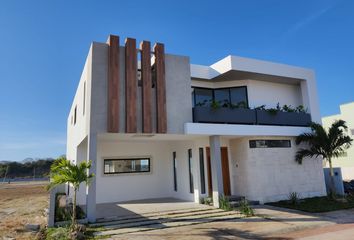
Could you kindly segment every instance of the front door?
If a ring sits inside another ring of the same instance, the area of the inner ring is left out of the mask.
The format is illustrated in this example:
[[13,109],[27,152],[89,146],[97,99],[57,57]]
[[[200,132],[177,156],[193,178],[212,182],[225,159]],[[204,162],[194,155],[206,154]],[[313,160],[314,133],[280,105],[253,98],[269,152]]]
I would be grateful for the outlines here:
[[[225,196],[229,196],[231,195],[230,184],[229,165],[228,156],[228,151],[227,147],[221,147],[221,159],[223,182],[224,194]],[[211,166],[210,153],[210,149],[208,146],[206,149],[207,160],[207,164],[208,186],[208,191],[210,197],[212,194],[212,179]]]

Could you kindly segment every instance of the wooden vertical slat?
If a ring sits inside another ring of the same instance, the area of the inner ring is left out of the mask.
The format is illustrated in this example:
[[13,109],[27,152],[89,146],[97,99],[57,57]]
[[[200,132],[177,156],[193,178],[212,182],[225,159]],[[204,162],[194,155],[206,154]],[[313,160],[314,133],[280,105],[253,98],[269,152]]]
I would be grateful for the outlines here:
[[137,133],[137,59],[136,40],[131,38],[127,38],[125,42],[125,81],[126,99],[126,133]]
[[157,133],[166,133],[167,131],[167,124],[166,101],[166,93],[165,70],[165,60],[164,45],[160,43],[156,43],[154,47],[155,59],[156,81],[156,102],[157,124]]
[[152,89],[151,68],[151,47],[150,42],[146,41],[142,41],[140,45],[141,53],[141,68],[142,90],[142,132],[145,133],[151,133],[152,131],[152,92],[151,87]]
[[108,40],[109,50],[108,57],[109,55],[108,64],[108,106],[107,127],[107,131],[110,132],[115,133],[119,132],[119,36],[110,35]]

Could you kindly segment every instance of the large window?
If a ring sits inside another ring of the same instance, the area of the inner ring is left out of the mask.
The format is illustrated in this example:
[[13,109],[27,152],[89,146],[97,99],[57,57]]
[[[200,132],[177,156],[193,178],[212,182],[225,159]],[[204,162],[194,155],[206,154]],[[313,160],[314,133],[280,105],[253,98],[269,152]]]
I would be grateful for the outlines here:
[[107,174],[112,174],[129,173],[150,172],[150,158],[130,158],[128,159],[105,159],[104,162],[104,173]]
[[247,87],[243,86],[244,87],[221,88],[217,89],[201,88],[195,87],[192,96],[193,106],[210,106],[211,101],[216,101],[223,107],[248,107]]
[[188,159],[189,175],[189,181],[190,193],[194,193],[194,186],[193,179],[192,164],[192,149],[188,149]]
[[199,148],[199,154],[200,170],[201,186],[201,194],[205,194],[205,176],[204,159],[204,152],[203,148]]
[[291,141],[289,140],[250,140],[249,143],[250,148],[290,148],[291,146]]
[[173,170],[174,186],[174,191],[177,191],[177,169],[176,156],[176,152],[173,152]]

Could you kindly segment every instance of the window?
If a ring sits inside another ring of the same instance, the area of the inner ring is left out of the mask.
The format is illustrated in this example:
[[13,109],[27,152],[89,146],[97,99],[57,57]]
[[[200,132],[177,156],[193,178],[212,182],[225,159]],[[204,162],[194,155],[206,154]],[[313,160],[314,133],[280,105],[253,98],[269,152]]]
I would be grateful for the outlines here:
[[77,116],[77,106],[75,106],[74,113],[74,126],[76,124]]
[[210,103],[213,99],[213,91],[212,89],[200,88],[195,88],[194,91],[194,96],[195,100],[194,102],[196,106],[205,106],[203,105],[209,106]]
[[248,103],[247,88],[245,87],[236,87],[234,88],[230,88],[230,100],[232,104],[241,107],[248,107]]
[[188,158],[189,174],[189,181],[190,193],[194,193],[194,185],[193,180],[192,165],[192,149],[188,149]]
[[84,82],[83,93],[83,115],[85,115],[85,108],[86,94],[86,82]]
[[199,153],[200,169],[201,185],[201,194],[205,194],[205,177],[204,160],[204,153],[203,148],[199,148]]
[[221,106],[225,107],[230,106],[230,103],[237,107],[248,107],[248,100],[247,89],[246,85],[241,87],[223,88],[216,89],[200,88],[195,87],[192,94],[192,98],[193,106],[209,106],[211,101],[219,102]]
[[214,99],[215,101],[220,103],[221,105],[226,104],[226,107],[229,102],[230,104],[230,92],[228,88],[224,89],[215,89],[214,92]]
[[173,169],[174,185],[174,191],[177,191],[177,169],[176,156],[176,152],[173,152]]
[[105,159],[104,162],[104,174],[110,174],[129,173],[150,172],[150,158],[133,158],[129,159]]
[[250,140],[249,143],[250,148],[289,148],[291,147],[291,143],[290,140]]

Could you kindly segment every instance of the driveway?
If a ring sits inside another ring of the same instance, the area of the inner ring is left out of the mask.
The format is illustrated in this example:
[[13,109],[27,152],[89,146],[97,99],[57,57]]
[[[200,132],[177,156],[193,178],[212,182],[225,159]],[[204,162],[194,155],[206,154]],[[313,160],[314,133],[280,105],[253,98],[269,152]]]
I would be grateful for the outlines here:
[[308,240],[313,239],[354,239],[354,210],[348,210],[319,214],[307,214],[299,211],[289,210],[267,206],[260,206],[256,208],[257,216],[249,218],[238,218],[206,223],[196,224],[148,231],[144,231],[117,235],[110,239],[124,239],[143,240],[156,239],[160,240],[165,239],[196,239],[200,240],[219,239],[274,239],[279,240],[302,239]]

